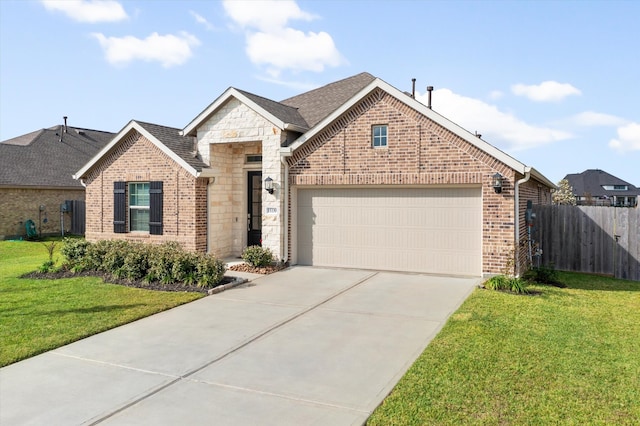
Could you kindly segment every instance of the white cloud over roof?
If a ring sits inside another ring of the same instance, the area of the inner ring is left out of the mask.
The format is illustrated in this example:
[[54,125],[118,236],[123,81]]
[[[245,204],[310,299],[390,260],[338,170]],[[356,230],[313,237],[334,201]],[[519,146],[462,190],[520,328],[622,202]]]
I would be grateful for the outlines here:
[[296,20],[313,21],[315,16],[300,9],[296,2],[291,0],[283,1],[252,1],[224,0],[223,5],[225,10],[234,23],[245,31],[246,39],[246,53],[253,64],[264,66],[268,74],[273,78],[277,78],[283,70],[321,72],[327,67],[334,67],[340,65],[344,61],[335,44],[331,35],[326,32],[305,32],[288,26],[289,21]]
[[541,102],[558,102],[569,96],[576,95],[581,95],[581,91],[570,84],[566,83],[561,83],[554,81],[545,81],[537,85],[516,84],[511,87],[512,93],[519,96],[524,96],[532,101]]
[[214,30],[214,26],[204,17],[198,13],[192,10],[189,11],[189,12],[193,18],[194,18],[197,23],[203,25],[208,31]]
[[[509,113],[501,111],[495,106],[476,99],[463,96],[446,89],[434,90],[432,97],[432,106],[435,111],[466,129],[483,135],[483,139],[492,143],[501,142],[500,145],[506,145],[507,150],[516,151],[537,147],[554,142],[569,139],[573,137],[571,133],[554,128],[530,124]],[[421,95],[417,93],[416,99],[427,105],[427,94]]]
[[114,22],[124,20],[128,18],[128,16],[122,5],[118,1],[110,0],[99,1],[97,0],[42,0],[42,4],[47,10],[63,12],[70,18],[79,22],[93,23],[102,22]]
[[634,122],[621,126],[617,129],[618,139],[613,139],[608,143],[609,147],[621,153],[624,153],[630,151],[640,151],[640,123]]
[[160,35],[154,32],[145,39],[140,39],[132,36],[118,37],[107,37],[100,33],[94,33],[91,35],[98,40],[105,53],[106,59],[111,65],[125,65],[135,60],[141,60],[149,62],[159,62],[165,68],[183,64],[192,56],[192,47],[199,45],[200,41],[194,36],[188,33],[183,32],[177,35],[170,34],[166,35]]

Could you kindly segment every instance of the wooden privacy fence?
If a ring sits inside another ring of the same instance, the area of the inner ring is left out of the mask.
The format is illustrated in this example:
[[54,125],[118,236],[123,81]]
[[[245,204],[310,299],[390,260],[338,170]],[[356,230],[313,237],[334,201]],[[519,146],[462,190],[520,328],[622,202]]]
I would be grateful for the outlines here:
[[543,265],[554,265],[556,269],[563,270],[611,275],[617,278],[640,281],[640,208],[550,205],[535,205],[532,210],[536,215],[532,232],[534,243],[539,244],[542,251],[541,259]]

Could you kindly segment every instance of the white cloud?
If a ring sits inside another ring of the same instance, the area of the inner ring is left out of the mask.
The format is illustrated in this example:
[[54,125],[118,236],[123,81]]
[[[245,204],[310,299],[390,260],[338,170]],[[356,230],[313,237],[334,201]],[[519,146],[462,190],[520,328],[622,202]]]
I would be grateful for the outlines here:
[[194,11],[190,10],[189,12],[193,17],[196,21],[198,23],[203,25],[206,29],[210,31],[214,29],[214,26],[205,18],[201,15]]
[[601,113],[590,111],[586,111],[575,115],[571,117],[570,121],[575,124],[581,126],[587,127],[604,126],[619,126],[628,122],[625,119],[615,116],[608,114]]
[[192,54],[192,47],[200,44],[199,40],[193,35],[184,32],[177,35],[160,35],[157,33],[153,33],[145,39],[141,39],[131,36],[119,37],[107,37],[99,33],[92,34],[99,42],[105,52],[105,55],[108,62],[114,65],[124,65],[135,60],[152,61],[160,62],[164,68],[182,64],[188,60]]
[[[448,89],[438,89],[433,92],[432,104],[435,111],[472,132],[477,132],[483,135],[483,139],[492,143],[501,142],[500,146],[506,144],[509,150],[516,151],[538,147],[549,143],[573,138],[572,134],[561,130],[529,124],[511,114],[501,111],[495,106],[476,99],[467,97],[454,93]],[[427,95],[416,94],[416,99],[425,104],[427,103]]]
[[618,139],[613,139],[608,143],[609,147],[621,153],[624,153],[628,151],[640,151],[640,123],[633,122],[619,127],[617,128]]
[[244,28],[250,28],[257,29],[264,32],[269,32],[280,29],[286,26],[289,20],[302,20],[309,21],[315,19],[314,16],[301,10],[294,0],[253,1],[241,0],[225,0],[223,3],[224,9],[234,22]]
[[555,81],[545,81],[538,85],[532,85],[516,84],[511,87],[512,93],[519,96],[524,96],[533,101],[540,102],[556,102],[562,100],[568,96],[575,95],[581,95],[581,91],[570,84],[566,83],[559,83]]
[[102,22],[114,22],[124,20],[128,18],[128,16],[122,5],[118,1],[110,0],[42,0],[42,3],[47,10],[63,12],[72,19],[81,22],[93,23]]
[[324,32],[316,33],[311,32],[307,33],[289,28],[275,32],[267,33],[259,32],[247,36],[247,53],[251,61],[256,64],[269,66],[271,76],[276,77],[281,69],[288,69],[320,72],[324,70],[325,66],[338,66],[341,62],[341,57],[330,35]]
[[301,10],[295,1],[248,1],[224,0],[223,5],[227,13],[234,23],[244,30],[246,38],[246,53],[251,62],[259,66],[263,66],[269,76],[273,78],[278,78],[283,70],[296,71],[308,71],[321,72],[327,67],[334,67],[344,63],[343,59],[337,48],[331,35],[325,32],[304,32],[288,26],[289,21],[294,20],[313,21],[316,17],[309,13]]
[[494,90],[489,93],[489,99],[493,100],[497,100],[503,97],[504,95],[505,94],[501,91],[499,90]]

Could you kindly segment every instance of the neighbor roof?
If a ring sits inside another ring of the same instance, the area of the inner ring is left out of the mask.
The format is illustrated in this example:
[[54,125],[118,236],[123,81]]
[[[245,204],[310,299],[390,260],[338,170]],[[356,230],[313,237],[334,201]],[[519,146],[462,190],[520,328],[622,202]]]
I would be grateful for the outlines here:
[[90,159],[113,139],[114,133],[67,126],[67,133],[63,125],[43,129],[0,142],[0,186],[46,188],[82,188],[81,183],[73,179],[72,174]]
[[[602,170],[596,169],[588,169],[581,173],[575,174],[569,174],[564,177],[572,187],[574,195],[578,196],[582,196],[587,193],[595,197],[602,196],[619,196],[640,195],[640,189],[625,181]],[[628,190],[606,190],[602,187],[606,185],[624,185],[628,186]]]

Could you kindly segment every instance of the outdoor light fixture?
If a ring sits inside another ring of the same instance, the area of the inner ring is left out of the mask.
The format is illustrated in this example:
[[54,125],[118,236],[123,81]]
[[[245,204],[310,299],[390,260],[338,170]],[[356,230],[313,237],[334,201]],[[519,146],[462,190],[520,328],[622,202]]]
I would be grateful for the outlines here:
[[497,173],[493,175],[492,180],[492,184],[493,188],[496,193],[502,193],[503,176],[498,173]]
[[265,189],[269,194],[273,194],[274,190],[273,181],[273,179],[269,177],[267,177],[264,182]]

